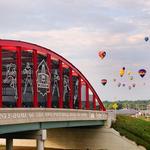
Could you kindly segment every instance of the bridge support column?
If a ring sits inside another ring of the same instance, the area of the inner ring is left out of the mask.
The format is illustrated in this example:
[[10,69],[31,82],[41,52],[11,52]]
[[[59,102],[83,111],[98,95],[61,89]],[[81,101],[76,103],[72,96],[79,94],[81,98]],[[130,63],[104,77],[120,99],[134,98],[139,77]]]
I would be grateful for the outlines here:
[[13,150],[13,139],[9,138],[6,138],[6,150]]
[[37,138],[37,150],[44,150],[44,141],[46,140],[47,136],[47,131],[45,130],[40,130]]
[[37,139],[37,150],[44,150],[44,140]]

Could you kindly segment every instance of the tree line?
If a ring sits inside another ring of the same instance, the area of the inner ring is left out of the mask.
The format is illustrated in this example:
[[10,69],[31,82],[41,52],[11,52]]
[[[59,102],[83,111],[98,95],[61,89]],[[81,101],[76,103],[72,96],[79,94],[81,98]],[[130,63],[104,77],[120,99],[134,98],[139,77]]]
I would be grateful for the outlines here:
[[147,105],[150,105],[150,100],[134,100],[136,101],[125,100],[121,101],[120,100],[116,101],[112,101],[114,102],[107,101],[103,101],[103,103],[106,109],[130,109],[141,110],[145,110],[147,109]]

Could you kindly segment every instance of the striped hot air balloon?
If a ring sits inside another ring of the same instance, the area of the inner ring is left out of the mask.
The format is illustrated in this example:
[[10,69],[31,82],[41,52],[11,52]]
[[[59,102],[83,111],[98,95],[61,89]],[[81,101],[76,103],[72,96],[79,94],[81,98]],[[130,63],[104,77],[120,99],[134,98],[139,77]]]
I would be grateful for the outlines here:
[[106,55],[106,52],[104,51],[99,51],[99,56],[102,60]]
[[101,82],[101,84],[105,86],[107,82],[107,80],[106,79],[102,79]]

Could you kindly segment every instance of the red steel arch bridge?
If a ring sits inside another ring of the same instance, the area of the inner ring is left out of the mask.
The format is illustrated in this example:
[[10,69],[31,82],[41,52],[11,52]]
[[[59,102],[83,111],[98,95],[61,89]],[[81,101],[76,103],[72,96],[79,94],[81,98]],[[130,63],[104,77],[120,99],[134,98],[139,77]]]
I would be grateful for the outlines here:
[[[70,127],[87,126],[104,125],[106,120],[108,119],[108,115],[104,106],[101,100],[96,92],[92,86],[82,73],[72,64],[67,60],[58,54],[51,50],[38,45],[25,42],[21,41],[9,40],[4,40],[0,39],[0,137],[4,137],[8,139],[6,140],[7,150],[11,150],[12,142],[10,139],[21,137],[22,139],[22,131],[23,133],[23,138],[25,134],[24,132],[32,131],[36,131],[54,128]],[[39,148],[40,150],[44,148]]]
[[72,64],[64,58],[58,54],[51,50],[37,45],[20,41],[8,40],[0,40],[0,107],[35,107],[43,107],[52,108],[50,107],[59,108],[68,108],[72,109],[74,108],[79,109],[94,110],[98,109],[102,111],[105,111],[103,104],[95,91],[92,86],[82,73]]

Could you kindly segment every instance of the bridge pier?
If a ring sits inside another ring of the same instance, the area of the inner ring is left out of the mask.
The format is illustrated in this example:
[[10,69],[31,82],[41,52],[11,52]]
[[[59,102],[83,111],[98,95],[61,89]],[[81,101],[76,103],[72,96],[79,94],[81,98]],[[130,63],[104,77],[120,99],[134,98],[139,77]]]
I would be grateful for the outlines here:
[[11,138],[6,138],[6,150],[13,150],[13,139]]
[[37,150],[44,150],[44,141],[46,140],[47,136],[47,131],[45,130],[40,130],[37,135],[37,142],[35,143],[37,143],[36,147],[37,145]]
[[37,139],[37,150],[44,150],[44,140]]
[[44,150],[44,143],[47,138],[47,130],[36,130],[36,131],[20,132],[5,134],[0,135],[1,138],[5,138],[6,140],[6,150],[13,150],[13,139],[35,139],[36,141],[36,149],[39,150]]

